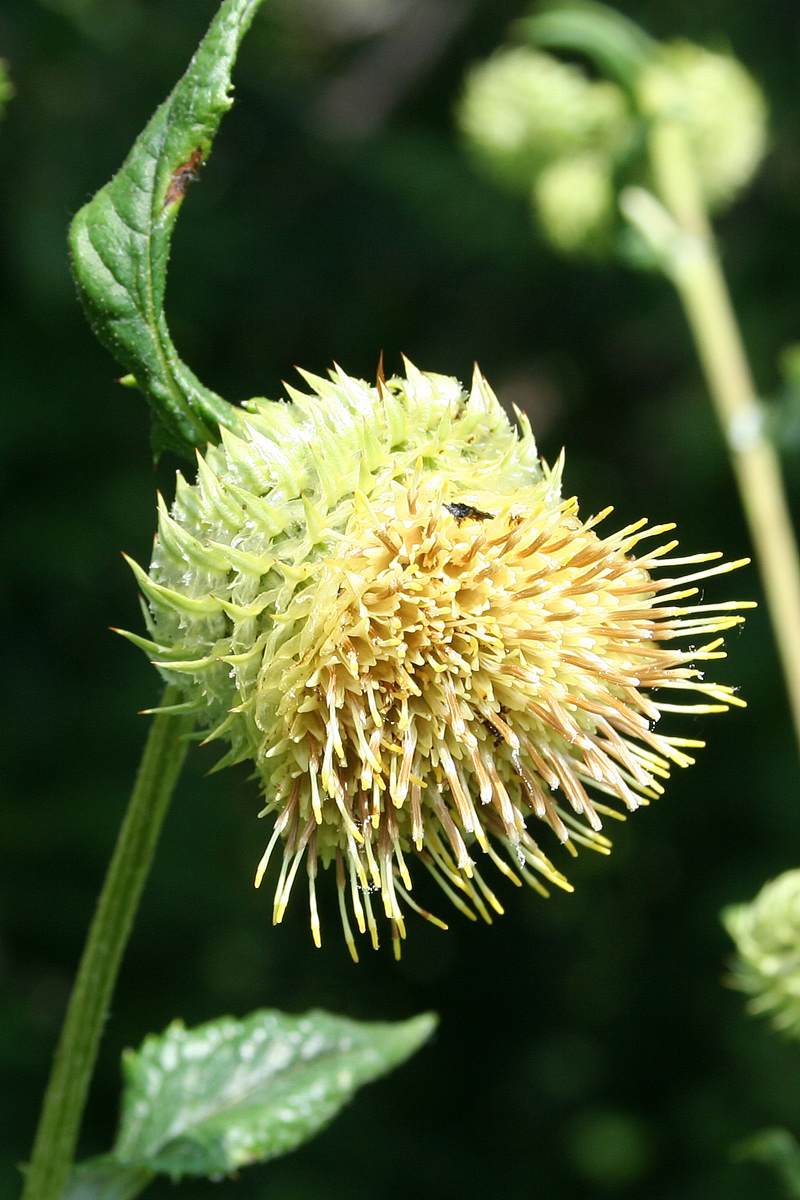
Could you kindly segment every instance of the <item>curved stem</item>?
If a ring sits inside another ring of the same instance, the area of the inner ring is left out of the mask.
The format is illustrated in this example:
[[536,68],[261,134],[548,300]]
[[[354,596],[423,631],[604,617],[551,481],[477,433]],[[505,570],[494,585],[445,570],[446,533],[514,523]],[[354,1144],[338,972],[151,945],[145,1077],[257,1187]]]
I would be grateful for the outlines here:
[[[23,1200],[60,1200],[71,1168],[87,1094],[117,974],[169,803],[184,761],[193,718],[164,711],[157,714],[151,726],[138,774],[83,952],[56,1052],[24,1187]],[[174,705],[178,697],[175,687],[165,688],[161,709]]]
[[718,418],[728,444],[741,499],[752,538],[787,687],[797,739],[800,747],[800,561],[777,453],[765,433],[763,415],[716,248],[700,186],[683,129],[666,121],[655,125],[650,139],[650,158],[657,191],[685,237],[676,241],[667,268],[679,293],[693,335]]

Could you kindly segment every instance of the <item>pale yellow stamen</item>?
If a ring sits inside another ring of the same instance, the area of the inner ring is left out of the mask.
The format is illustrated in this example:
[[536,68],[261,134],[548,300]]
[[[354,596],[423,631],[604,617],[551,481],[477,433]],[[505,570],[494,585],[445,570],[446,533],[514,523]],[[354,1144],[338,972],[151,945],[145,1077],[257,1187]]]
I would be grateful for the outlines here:
[[[686,766],[696,742],[654,731],[663,713],[712,713],[742,703],[730,687],[705,682],[695,664],[720,657],[721,638],[702,641],[699,649],[669,648],[674,638],[706,638],[740,623],[739,603],[680,605],[698,591],[694,584],[742,564],[717,563],[715,554],[669,557],[678,543],[671,539],[636,557],[633,548],[672,529],[638,521],[603,539],[594,530],[610,509],[581,524],[574,501],[558,502],[542,483],[505,495],[453,489],[444,476],[425,475],[420,461],[409,487],[395,481],[384,497],[356,495],[347,532],[297,602],[303,623],[296,645],[275,667],[278,717],[265,757],[273,757],[281,789],[298,788],[279,819],[257,874],[260,883],[279,836],[286,844],[275,894],[274,921],[283,917],[300,860],[307,854],[312,934],[321,940],[316,900],[317,864],[335,863],[343,933],[352,957],[357,956],[347,908],[377,946],[378,930],[371,893],[381,894],[380,910],[391,923],[395,954],[405,936],[404,906],[443,926],[413,900],[405,853],[413,847],[451,902],[472,919],[504,911],[475,860],[482,854],[517,885],[523,880],[547,895],[543,880],[569,892],[571,886],[530,836],[525,819],[539,820],[573,855],[579,845],[607,855],[611,843],[601,832],[603,818],[622,815],[593,797],[613,798],[631,811],[660,794],[671,765]],[[697,568],[683,577],[652,579],[651,569]],[[670,691],[683,691],[686,703],[666,699]],[[495,844],[504,845],[512,866],[497,854]]]

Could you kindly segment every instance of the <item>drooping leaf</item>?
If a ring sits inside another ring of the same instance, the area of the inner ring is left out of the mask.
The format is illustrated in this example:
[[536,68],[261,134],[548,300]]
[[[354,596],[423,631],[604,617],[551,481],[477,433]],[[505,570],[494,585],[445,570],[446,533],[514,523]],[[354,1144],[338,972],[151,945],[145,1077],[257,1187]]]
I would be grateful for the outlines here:
[[171,234],[187,187],[207,158],[221,118],[231,106],[231,71],[240,43],[261,0],[224,0],[186,72],[139,136],[119,172],[75,215],[70,232],[73,272],[88,319],[99,340],[118,358],[148,399],[155,417],[153,436],[155,451],[168,447],[191,457],[193,449],[219,439],[218,424],[232,425],[235,409],[204,385],[180,359],[169,335],[163,305]]
[[153,1179],[153,1172],[144,1167],[124,1165],[110,1155],[104,1155],[86,1161],[74,1167],[69,1177],[62,1200],[134,1200]]
[[636,24],[617,10],[592,0],[567,0],[551,4],[542,11],[519,21],[517,27],[521,35],[540,47],[585,55],[604,73],[628,90],[633,91],[640,73],[657,51],[657,43]]
[[219,1176],[288,1152],[312,1136],[333,1117],[361,1085],[381,1075],[410,1056],[430,1036],[436,1018],[426,1014],[401,1023],[361,1023],[319,1011],[293,1017],[273,1010],[261,1010],[242,1020],[223,1018],[188,1031],[180,1022],[172,1024],[163,1035],[148,1037],[138,1052],[128,1051],[123,1062],[126,1077],[120,1131],[113,1153],[118,1161],[179,1177],[186,1175]]

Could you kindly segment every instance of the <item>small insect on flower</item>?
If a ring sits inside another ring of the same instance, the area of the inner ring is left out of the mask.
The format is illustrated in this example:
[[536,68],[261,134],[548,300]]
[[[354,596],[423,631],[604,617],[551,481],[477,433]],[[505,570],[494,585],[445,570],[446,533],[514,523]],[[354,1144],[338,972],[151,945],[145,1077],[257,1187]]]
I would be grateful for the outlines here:
[[[240,428],[200,456],[194,485],[179,477],[172,511],[159,499],[159,527],[149,574],[132,564],[147,600],[150,640],[127,634],[148,653],[166,679],[183,685],[185,704],[208,735],[231,743],[220,765],[252,759],[274,826],[255,879],[259,885],[278,846],[283,847],[274,896],[274,923],[282,921],[298,871],[305,866],[314,940],[321,943],[315,886],[319,868],[335,868],[343,933],[356,959],[351,920],[378,945],[378,906],[389,920],[398,951],[408,907],[442,926],[413,899],[409,858],[419,858],[457,908],[472,918],[504,911],[483,873],[486,864],[547,894],[545,883],[572,890],[537,838],[609,852],[601,821],[657,797],[671,765],[687,766],[697,741],[654,731],[662,713],[720,711],[740,702],[730,688],[705,681],[696,664],[722,657],[720,632],[740,622],[739,603],[691,604],[697,581],[744,563],[707,565],[717,554],[672,558],[673,539],[642,550],[673,527],[638,522],[602,538],[595,530],[610,508],[583,522],[575,500],[560,497],[561,459],[552,470],[540,458],[524,415],[515,430],[477,369],[468,394],[457,381],[406,366],[406,376],[368,386],[336,369],[328,380],[303,373],[312,394],[288,389],[291,404],[252,400],[242,412]],[[686,637],[699,646],[685,651],[673,643]]]

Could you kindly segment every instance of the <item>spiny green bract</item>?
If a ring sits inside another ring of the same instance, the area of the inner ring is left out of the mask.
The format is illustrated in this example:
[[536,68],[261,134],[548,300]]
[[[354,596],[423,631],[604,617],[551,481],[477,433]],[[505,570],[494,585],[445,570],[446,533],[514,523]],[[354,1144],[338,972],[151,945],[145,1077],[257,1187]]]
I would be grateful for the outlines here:
[[520,433],[513,429],[495,396],[477,369],[468,395],[456,379],[420,371],[406,362],[407,375],[371,387],[336,368],[329,380],[301,371],[313,394],[287,387],[289,404],[256,398],[245,405],[238,434],[221,428],[221,444],[198,456],[198,480],[191,486],[179,472],[171,514],[159,497],[159,523],[149,575],[137,563],[130,563],[151,609],[145,615],[152,640],[124,634],[148,653],[166,680],[183,686],[188,698],[181,711],[195,711],[209,738],[224,737],[232,746],[218,766],[253,758],[266,780],[271,765],[264,761],[263,721],[257,704],[259,674],[297,630],[302,617],[296,601],[314,578],[315,567],[339,544],[353,513],[356,494],[384,496],[393,481],[408,484],[419,470],[444,475],[459,493],[477,486],[507,493],[542,479],[542,468],[526,417],[519,415]]

